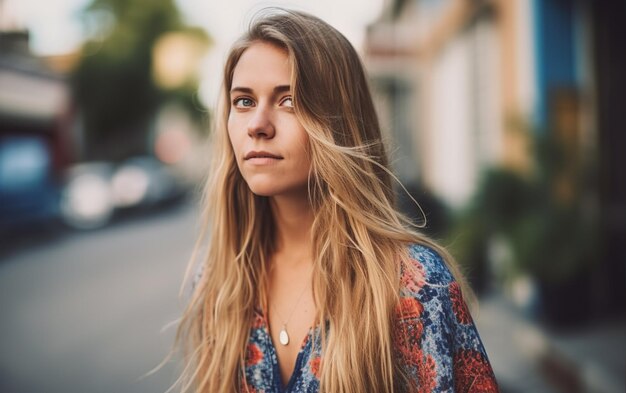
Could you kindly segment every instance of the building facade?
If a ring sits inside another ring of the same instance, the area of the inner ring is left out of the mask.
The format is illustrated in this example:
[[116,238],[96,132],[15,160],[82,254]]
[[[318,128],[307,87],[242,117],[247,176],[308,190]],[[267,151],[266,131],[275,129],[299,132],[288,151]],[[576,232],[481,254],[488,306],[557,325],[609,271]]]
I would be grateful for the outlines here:
[[568,1],[495,0],[474,1],[465,0],[407,0],[388,2],[385,13],[369,28],[366,49],[366,58],[378,99],[383,126],[388,129],[392,143],[397,149],[397,172],[404,181],[418,181],[445,200],[451,207],[462,207],[473,194],[481,172],[487,166],[502,165],[524,171],[529,169],[528,138],[523,131],[542,132],[552,124],[553,107],[571,112],[561,116],[575,116],[577,131],[587,133],[577,136],[588,142],[594,140],[593,105],[580,106],[577,101],[593,90],[593,80],[587,77],[590,68],[589,15],[584,2]]
[[392,161],[401,180],[410,183],[417,182],[440,198],[452,209],[464,209],[475,194],[485,169],[499,167],[530,175],[537,172],[537,159],[532,146],[545,138],[557,143],[562,155],[557,173],[550,176],[557,206],[577,205],[582,215],[592,216],[597,225],[598,246],[586,264],[594,273],[582,273],[580,283],[594,287],[587,293],[595,299],[585,299],[599,313],[624,312],[626,285],[626,179],[619,171],[626,166],[624,155],[626,122],[621,112],[626,104],[626,53],[620,40],[625,34],[626,3],[576,0],[389,0],[381,17],[368,28],[365,57],[376,96],[382,123],[392,145]]

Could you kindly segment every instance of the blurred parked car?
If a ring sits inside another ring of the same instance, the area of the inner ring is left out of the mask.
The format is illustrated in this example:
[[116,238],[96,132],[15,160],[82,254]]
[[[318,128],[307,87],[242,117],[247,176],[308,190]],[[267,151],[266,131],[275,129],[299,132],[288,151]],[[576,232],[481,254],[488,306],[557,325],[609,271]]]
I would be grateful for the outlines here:
[[21,236],[23,230],[52,228],[48,225],[58,217],[59,200],[62,187],[61,172],[71,160],[70,126],[73,120],[68,83],[63,76],[53,71],[39,58],[30,52],[28,31],[22,30],[0,29],[0,236],[6,240],[10,235]]
[[112,216],[114,209],[113,198],[110,184],[114,168],[112,164],[104,162],[96,162],[92,163],[83,163],[70,167],[66,174],[66,184],[63,191],[60,205],[63,221],[70,226],[79,229],[87,229],[100,227],[106,224]]
[[70,226],[79,229],[88,229],[100,227],[106,225],[113,216],[116,211],[155,207],[162,203],[174,200],[184,195],[186,188],[184,184],[171,168],[152,157],[145,156],[131,158],[119,165],[104,162],[84,163],[72,167],[67,173],[66,184],[61,201],[61,211],[64,222]]
[[29,133],[10,135],[0,135],[0,232],[8,231],[20,227],[30,226],[57,217],[61,187],[55,175],[53,166],[52,151],[45,134]]
[[124,208],[138,206],[150,207],[168,201],[175,199],[183,194],[186,188],[178,175],[174,172],[170,166],[166,165],[154,158],[149,156],[142,156],[129,159],[120,165],[117,169],[111,180],[111,184],[115,206],[118,208]]

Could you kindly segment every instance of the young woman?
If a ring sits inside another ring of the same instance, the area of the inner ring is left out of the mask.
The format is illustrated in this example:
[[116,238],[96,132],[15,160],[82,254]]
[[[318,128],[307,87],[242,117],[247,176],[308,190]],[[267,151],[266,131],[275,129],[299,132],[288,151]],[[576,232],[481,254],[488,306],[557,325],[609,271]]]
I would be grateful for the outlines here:
[[217,118],[211,174],[204,190],[205,230],[198,243],[209,233],[208,251],[178,332],[186,350],[183,390],[202,392],[492,392],[498,389],[487,357],[462,296],[458,276],[446,251],[411,228],[394,208],[392,180],[364,70],[353,47],[338,31],[312,15],[281,10],[257,19],[230,52],[224,69],[223,94]]

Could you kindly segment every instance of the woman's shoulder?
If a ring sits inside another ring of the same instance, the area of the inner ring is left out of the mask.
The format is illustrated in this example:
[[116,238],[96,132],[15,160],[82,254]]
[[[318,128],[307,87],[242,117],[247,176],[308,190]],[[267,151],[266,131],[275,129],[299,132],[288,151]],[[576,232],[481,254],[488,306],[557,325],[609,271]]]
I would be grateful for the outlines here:
[[406,275],[413,276],[412,278],[417,284],[435,286],[447,286],[454,282],[454,277],[448,267],[444,258],[439,251],[432,247],[427,245],[414,243],[408,246],[408,253],[409,259],[408,263],[403,265],[402,270],[403,281],[406,281]]
[[409,247],[409,260],[404,265],[401,280],[401,294],[398,309],[396,347],[411,381],[428,391],[447,392],[451,391],[476,392],[498,392],[497,384],[488,358],[461,292],[460,286],[449,269],[444,256],[435,247],[419,244],[414,244]]

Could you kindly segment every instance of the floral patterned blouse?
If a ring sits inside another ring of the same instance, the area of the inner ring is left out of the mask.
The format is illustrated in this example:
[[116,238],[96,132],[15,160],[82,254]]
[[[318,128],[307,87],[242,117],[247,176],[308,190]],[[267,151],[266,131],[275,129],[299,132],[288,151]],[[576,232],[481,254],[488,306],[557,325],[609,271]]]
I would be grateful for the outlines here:
[[[498,387],[484,348],[466,305],[462,298],[460,289],[438,252],[419,244],[410,247],[410,255],[422,277],[415,277],[414,271],[403,269],[401,280],[401,301],[398,307],[398,322],[394,338],[395,351],[413,385],[408,390],[412,392],[498,392]],[[319,392],[319,373],[322,354],[319,337],[319,327],[312,329],[302,343],[295,364],[295,369],[286,387],[282,385],[276,351],[270,336],[268,326],[262,312],[257,309],[251,328],[246,357],[245,377],[247,382],[242,384],[242,392],[258,393]]]

